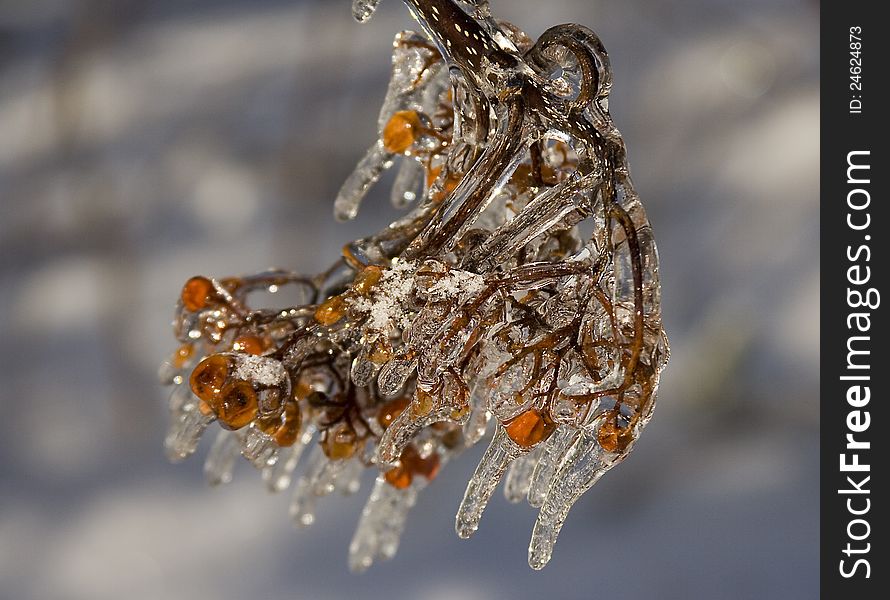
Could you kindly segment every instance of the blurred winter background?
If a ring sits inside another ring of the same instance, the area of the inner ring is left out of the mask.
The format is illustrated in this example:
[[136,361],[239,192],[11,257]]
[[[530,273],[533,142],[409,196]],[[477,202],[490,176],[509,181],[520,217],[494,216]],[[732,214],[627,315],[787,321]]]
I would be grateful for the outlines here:
[[419,500],[397,557],[359,577],[346,574],[345,552],[366,493],[323,502],[314,528],[298,532],[288,523],[286,495],[268,496],[252,468],[241,466],[232,485],[214,491],[203,486],[200,457],[173,467],[163,459],[164,392],[155,382],[156,367],[174,346],[169,324],[178,287],[192,274],[234,275],[276,265],[313,272],[329,264],[345,240],[383,226],[396,216],[380,187],[355,224],[336,225],[330,207],[339,185],[371,140],[388,73],[391,36],[412,24],[401,2],[385,0],[378,16],[364,27],[352,22],[346,0],[0,0],[0,409],[0,598],[5,600],[401,598],[423,600],[510,598],[713,599],[812,598],[817,595],[818,485],[818,4],[796,0],[493,0],[495,12],[537,36],[551,24],[576,21],[598,30],[611,54],[616,78],[611,110],[627,141],[635,179],[658,236],[662,261],[664,313],[673,348],[655,418],[632,456],[574,508],[547,570],[535,574],[525,564],[533,511],[496,497],[474,539],[461,542],[453,533],[453,515],[479,451],[451,465]]

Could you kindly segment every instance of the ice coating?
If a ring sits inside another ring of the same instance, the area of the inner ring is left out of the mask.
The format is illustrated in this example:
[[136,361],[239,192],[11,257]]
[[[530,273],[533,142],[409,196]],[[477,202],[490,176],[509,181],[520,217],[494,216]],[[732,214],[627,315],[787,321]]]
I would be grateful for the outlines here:
[[[658,258],[653,231],[631,180],[624,143],[607,110],[612,78],[607,52],[593,31],[579,25],[558,25],[533,40],[516,27],[493,19],[487,0],[404,0],[423,32],[404,31],[395,36],[389,86],[378,117],[378,133],[333,202],[337,219],[357,219],[363,199],[388,168],[398,168],[389,199],[406,213],[382,231],[348,243],[333,267],[315,277],[277,270],[246,277],[192,278],[183,289],[174,325],[181,347],[161,370],[162,380],[173,387],[166,450],[173,461],[187,457],[214,420],[222,427],[204,465],[211,484],[228,482],[238,453],[258,469],[271,492],[293,487],[290,512],[297,525],[312,525],[319,497],[357,492],[365,466],[378,473],[349,549],[349,566],[358,572],[394,555],[410,509],[449,458],[491,434],[488,447],[470,479],[454,522],[460,538],[473,535],[499,482],[509,502],[526,501],[539,511],[529,546],[529,565],[536,570],[547,564],[572,506],[609,470],[626,458],[653,414],[659,378],[670,354],[661,318]],[[248,297],[252,291],[296,285],[302,297],[298,306],[253,307]],[[370,18],[380,1],[354,0],[352,13],[359,22]],[[310,456],[298,472],[304,449]]]
[[325,494],[325,490],[330,487],[332,491],[332,471],[343,467],[331,467],[338,463],[332,463],[327,460],[320,446],[316,446],[309,457],[306,472],[295,484],[289,510],[292,519],[299,526],[308,527],[315,521],[315,509],[318,498]]

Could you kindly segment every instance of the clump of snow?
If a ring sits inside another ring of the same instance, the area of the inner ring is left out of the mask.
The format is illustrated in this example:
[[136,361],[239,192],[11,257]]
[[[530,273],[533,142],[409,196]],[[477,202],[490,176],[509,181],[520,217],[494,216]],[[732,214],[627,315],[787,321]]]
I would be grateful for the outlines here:
[[233,375],[235,379],[244,380],[262,386],[274,386],[279,384],[285,379],[286,375],[284,367],[279,361],[272,359],[263,357],[248,355],[239,355],[237,359]]
[[448,274],[431,286],[427,292],[427,296],[432,300],[439,301],[450,299],[456,299],[458,303],[462,303],[481,292],[485,287],[484,277],[474,273],[455,269],[450,271]]
[[[380,280],[373,288],[368,296],[353,297],[348,300],[351,310],[366,316],[365,326],[372,330],[388,332],[393,328],[404,329],[410,325],[411,321],[409,314],[413,308],[410,304],[410,300],[416,289],[416,275],[420,266],[417,262],[394,259],[391,267],[383,270]],[[470,272],[458,270],[451,270],[425,292],[425,296],[432,301],[454,300],[458,305],[465,302],[479,293],[486,287],[483,276]]]
[[408,261],[400,261],[395,258],[391,267],[383,270],[380,280],[374,287],[368,297],[353,297],[348,301],[352,310],[361,314],[367,314],[366,326],[371,329],[387,332],[391,327],[404,328],[411,324],[407,312],[407,302],[414,290],[414,275],[417,267],[416,263]]

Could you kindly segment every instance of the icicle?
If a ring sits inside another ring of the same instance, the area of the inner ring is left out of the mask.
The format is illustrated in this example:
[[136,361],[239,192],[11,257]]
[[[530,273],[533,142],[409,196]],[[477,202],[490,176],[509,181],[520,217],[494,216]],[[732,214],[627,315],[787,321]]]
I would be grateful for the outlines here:
[[269,490],[273,492],[281,492],[290,486],[293,472],[296,468],[305,449],[311,442],[317,430],[314,424],[309,424],[304,429],[297,441],[291,447],[281,449],[277,462],[273,465],[265,468],[262,473],[263,479],[266,483]]
[[279,452],[280,448],[272,437],[261,430],[256,423],[253,423],[244,430],[241,442],[241,452],[243,456],[257,468],[261,470],[274,465],[278,459]]
[[362,572],[369,568],[377,558],[390,559],[396,553],[407,515],[416,502],[418,489],[425,485],[422,479],[404,489],[397,489],[385,481],[384,475],[378,475],[371,493],[365,506],[349,548],[349,566],[353,572]]
[[335,482],[335,491],[345,496],[352,495],[359,491],[361,484],[361,478],[364,466],[360,460],[355,458],[347,460],[344,468],[337,476]]
[[384,365],[379,371],[377,380],[380,392],[384,397],[391,397],[397,395],[404,386],[407,380],[410,376],[416,365],[416,359],[408,359],[400,357],[395,357]]
[[296,524],[305,527],[311,526],[315,519],[315,508],[318,497],[314,492],[316,486],[325,473],[328,460],[320,445],[315,445],[310,456],[306,471],[296,483],[289,508],[290,515]]
[[[412,409],[410,405],[389,425],[378,443],[377,453],[375,458],[377,463],[381,465],[389,465],[395,463],[405,448],[420,430],[433,423],[451,420],[453,408],[449,406],[442,406],[423,415],[415,414],[416,409]],[[417,399],[411,402],[416,406]]]
[[406,207],[416,201],[424,182],[425,173],[422,165],[418,162],[410,157],[406,157],[401,162],[391,192],[391,202],[394,207],[401,209]]
[[449,374],[439,380],[432,391],[428,392],[420,387],[416,388],[414,397],[408,407],[399,414],[386,429],[378,444],[376,459],[380,465],[392,464],[397,461],[408,444],[420,430],[434,423],[444,422],[463,423],[468,419],[470,409],[465,387]]
[[607,470],[616,464],[618,456],[604,452],[594,436],[583,433],[578,433],[555,473],[534,527],[529,548],[529,565],[534,569],[542,569],[549,561],[559,533],[572,506],[584,493],[592,487]]
[[192,393],[190,387],[186,384],[174,385],[168,400],[168,409],[172,415],[179,415],[188,408],[192,407],[195,403],[196,399]]
[[502,427],[498,427],[494,436],[488,448],[479,463],[467,487],[456,517],[455,529],[458,536],[465,539],[470,537],[477,529],[482,514],[494,490],[511,461],[520,456],[524,451],[508,437]]
[[541,444],[536,447],[529,453],[514,460],[510,465],[507,471],[504,486],[504,494],[506,499],[512,503],[517,503],[526,498],[530,487],[533,472],[544,446]]
[[[496,231],[465,260],[465,268],[477,268],[482,271],[488,271],[504,261],[507,257],[542,233],[550,229],[572,212],[589,209],[589,201],[586,197],[592,184],[595,180],[592,174],[577,176],[563,182],[539,194],[515,216]],[[580,221],[584,214],[580,211],[575,221]]]
[[347,465],[354,461],[348,460],[329,460],[324,463],[323,467],[312,482],[312,493],[319,497],[327,496],[336,490],[338,478],[343,474],[346,469]]
[[367,386],[373,380],[377,373],[377,366],[369,358],[369,352],[367,348],[363,347],[357,356],[353,360],[350,374],[350,378],[356,386],[362,387]]
[[384,149],[383,141],[378,141],[369,149],[356,168],[345,181],[340,190],[334,204],[335,217],[339,220],[351,220],[356,217],[362,200],[370,188],[380,177],[383,171],[391,166],[394,155]]
[[538,508],[542,505],[550,483],[562,457],[572,439],[574,432],[568,428],[560,428],[542,445],[541,454],[533,471],[528,493],[528,503],[533,507]]
[[478,397],[475,391],[471,396],[471,400],[470,404],[471,408],[469,417],[463,427],[463,433],[467,446],[473,446],[484,437],[488,427],[488,424],[492,417],[491,412],[487,410],[485,401]]
[[211,486],[229,483],[232,479],[233,470],[239,454],[240,441],[236,433],[220,429],[205,460],[204,467],[205,478]]
[[162,385],[172,385],[176,382],[176,378],[182,376],[182,369],[174,365],[171,360],[167,359],[161,364],[158,370],[158,379]]
[[206,428],[214,419],[213,415],[206,415],[201,412],[196,405],[191,405],[188,409],[179,414],[174,414],[165,441],[165,448],[168,459],[173,462],[181,461],[193,453],[196,449],[201,436]]

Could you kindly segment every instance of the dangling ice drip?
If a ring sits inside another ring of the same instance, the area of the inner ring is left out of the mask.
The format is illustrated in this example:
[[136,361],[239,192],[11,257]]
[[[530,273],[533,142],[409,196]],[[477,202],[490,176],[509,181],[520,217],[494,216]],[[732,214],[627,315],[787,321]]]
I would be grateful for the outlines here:
[[[470,480],[456,518],[457,534],[466,538],[477,530],[485,507],[502,477],[507,498],[540,508],[529,548],[529,565],[543,568],[573,504],[608,470],[626,457],[652,415],[659,376],[669,356],[661,321],[657,253],[651,228],[630,179],[623,140],[607,112],[611,73],[606,53],[596,34],[578,25],[553,26],[534,42],[514,26],[494,20],[485,0],[404,0],[424,32],[401,32],[395,37],[391,78],[378,121],[378,137],[335,198],[335,215],[342,220],[356,218],[362,199],[386,169],[399,164],[391,201],[407,213],[383,231],[348,244],[330,269],[312,278],[281,270],[241,278],[191,278],[182,290],[174,327],[182,345],[161,370],[165,382],[173,385],[168,454],[178,460],[193,452],[201,435],[215,420],[221,428],[205,463],[209,482],[229,482],[238,453],[261,470],[270,491],[283,491],[295,480],[291,516],[303,527],[314,523],[318,499],[334,492],[355,493],[363,467],[379,472],[349,550],[349,566],[359,571],[395,553],[407,514],[418,496],[450,459],[494,429],[487,450]],[[303,296],[296,306],[254,307],[247,300],[252,291],[295,286]],[[379,2],[355,0],[352,12],[359,21],[369,19]],[[306,470],[295,476],[303,450],[314,445]],[[594,232],[585,240],[579,234],[582,221]]]

